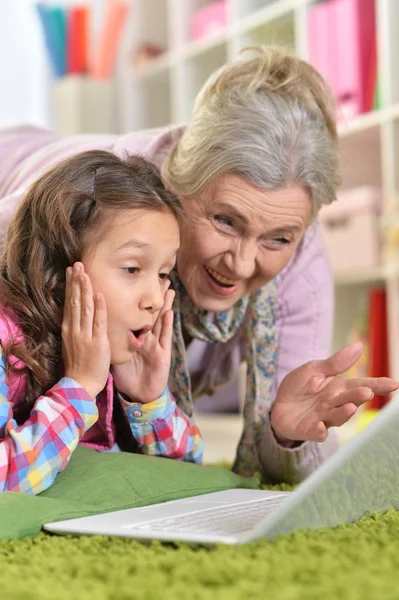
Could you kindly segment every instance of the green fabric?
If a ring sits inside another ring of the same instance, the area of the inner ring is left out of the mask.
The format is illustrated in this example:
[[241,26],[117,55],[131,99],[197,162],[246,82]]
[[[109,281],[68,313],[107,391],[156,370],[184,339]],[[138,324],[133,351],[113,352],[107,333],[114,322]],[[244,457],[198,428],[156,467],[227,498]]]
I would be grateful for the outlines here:
[[200,467],[196,465],[168,459],[123,453],[99,453],[83,447],[77,447],[65,471],[58,476],[53,486],[38,496],[33,496],[10,492],[0,494],[0,540],[4,540],[37,535],[44,523],[145,505],[232,488],[255,488],[259,482],[254,478],[241,478],[228,470],[216,467]]

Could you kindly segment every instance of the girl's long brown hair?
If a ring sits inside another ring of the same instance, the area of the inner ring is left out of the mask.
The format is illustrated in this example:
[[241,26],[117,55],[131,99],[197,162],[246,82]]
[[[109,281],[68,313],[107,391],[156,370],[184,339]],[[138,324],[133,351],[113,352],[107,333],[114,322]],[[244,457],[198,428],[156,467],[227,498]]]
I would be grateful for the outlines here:
[[22,372],[10,363],[9,356],[13,355],[25,364],[21,371],[27,375],[27,385],[24,402],[16,410],[16,418],[20,423],[26,419],[36,399],[54,385],[60,377],[61,357],[61,326],[63,310],[66,268],[82,258],[84,237],[89,233],[95,236],[105,224],[112,210],[131,209],[170,211],[180,220],[181,208],[178,198],[166,190],[156,168],[142,157],[130,156],[122,159],[106,151],[89,151],[77,155],[63,162],[39,178],[28,191],[8,228],[4,250],[0,264],[0,299],[4,306],[4,317],[10,310],[10,315],[22,329],[23,339],[13,338],[2,348],[7,370]]

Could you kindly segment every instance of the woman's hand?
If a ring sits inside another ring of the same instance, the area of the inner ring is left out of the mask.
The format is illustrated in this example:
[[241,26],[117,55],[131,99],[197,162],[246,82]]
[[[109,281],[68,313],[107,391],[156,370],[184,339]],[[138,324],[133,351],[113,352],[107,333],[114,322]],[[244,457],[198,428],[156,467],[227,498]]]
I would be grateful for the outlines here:
[[98,293],[93,299],[93,291],[89,276],[84,273],[84,267],[82,263],[75,263],[73,268],[69,267],[66,271],[66,284],[64,310],[62,326],[62,349],[65,371],[65,375],[77,381],[94,398],[100,393],[105,386],[108,377],[110,366],[110,347],[107,332],[107,315],[104,297]]
[[363,349],[362,344],[357,343],[345,347],[327,359],[309,362],[288,374],[281,384],[271,412],[271,424],[277,438],[282,443],[289,441],[309,441],[322,442],[327,438],[329,427],[341,426],[353,416],[360,405],[372,398],[374,394],[387,395],[399,388],[399,383],[389,378],[367,378],[347,379],[338,375],[348,370],[359,358]]
[[164,391],[167,385],[171,361],[171,350],[173,327],[173,311],[171,310],[175,293],[173,290],[167,289],[165,293],[164,304],[151,330],[146,334],[143,347],[136,351],[131,360],[122,365],[112,365],[111,370],[117,389],[128,396],[133,402],[148,403],[158,398]]

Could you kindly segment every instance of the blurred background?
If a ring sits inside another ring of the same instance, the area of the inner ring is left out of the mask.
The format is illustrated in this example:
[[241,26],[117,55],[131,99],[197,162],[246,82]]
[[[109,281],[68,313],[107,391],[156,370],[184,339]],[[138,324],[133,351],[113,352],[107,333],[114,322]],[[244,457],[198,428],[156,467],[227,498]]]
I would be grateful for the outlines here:
[[[196,94],[209,75],[220,66],[237,58],[242,48],[256,44],[281,44],[313,64],[328,80],[337,98],[337,116],[339,123],[342,183],[337,202],[321,212],[319,219],[335,276],[336,298],[334,350],[351,341],[362,340],[367,350],[351,374],[399,377],[399,278],[398,271],[399,233],[399,65],[399,0],[59,0],[38,2],[34,0],[1,0],[0,5],[0,47],[3,57],[0,62],[0,128],[26,123],[51,128],[65,134],[94,133],[119,133],[183,122],[189,119]],[[231,458],[241,429],[242,386],[239,378],[222,391],[218,404],[222,413],[215,415],[213,398],[202,398],[198,404],[200,425],[207,440],[205,459]],[[375,398],[362,416],[366,420],[384,405],[382,398]],[[343,442],[357,430],[358,422],[341,428],[340,435]]]

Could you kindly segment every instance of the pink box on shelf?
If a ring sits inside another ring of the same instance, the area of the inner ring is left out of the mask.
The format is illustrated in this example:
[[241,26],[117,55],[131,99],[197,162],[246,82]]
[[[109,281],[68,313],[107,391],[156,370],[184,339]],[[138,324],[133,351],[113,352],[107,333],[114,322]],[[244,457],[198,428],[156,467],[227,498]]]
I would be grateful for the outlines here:
[[197,39],[206,36],[225,27],[228,22],[228,17],[227,4],[226,0],[218,0],[194,12],[191,17],[191,39]]
[[327,1],[311,7],[309,14],[308,22],[309,48],[309,58],[311,63],[325,78],[335,91],[337,84],[337,66],[336,53],[334,48],[335,30],[335,1]]
[[323,3],[315,5],[310,11],[308,20],[309,40],[309,55],[310,61],[326,78],[336,95],[338,107],[338,118],[347,120],[373,108],[374,94],[376,82],[376,49],[375,0],[329,0]]
[[379,227],[379,216],[381,209],[381,190],[370,186],[364,186],[343,191],[338,194],[337,201],[332,204],[321,209],[318,220],[320,224],[321,233],[325,242],[331,265],[335,274],[350,272],[373,268],[380,266],[381,260],[381,239]]
[[337,97],[341,113],[338,117],[343,117],[347,120],[372,109],[376,71],[376,59],[375,4],[374,0],[335,0],[336,48],[338,65],[337,74]]

